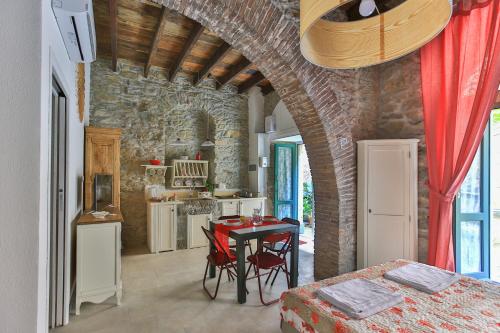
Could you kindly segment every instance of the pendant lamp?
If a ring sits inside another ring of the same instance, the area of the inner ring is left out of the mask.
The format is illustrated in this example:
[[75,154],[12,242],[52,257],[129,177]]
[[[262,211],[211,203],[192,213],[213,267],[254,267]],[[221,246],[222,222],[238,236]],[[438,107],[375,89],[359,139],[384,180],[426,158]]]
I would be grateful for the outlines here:
[[168,144],[170,146],[186,146],[190,143],[189,142],[184,141],[179,138],[176,139],[176,140]]
[[207,122],[206,120],[207,126],[206,139],[205,141],[201,143],[201,147],[208,148],[214,147],[216,145],[210,140],[209,136],[210,130],[209,125],[210,127],[209,115],[207,111]]
[[[339,69],[358,68],[383,63],[406,55],[426,44],[441,32],[448,23],[452,14],[452,0],[407,0],[399,5],[383,13],[362,20],[342,22],[330,21],[323,18],[328,13],[347,3],[356,0],[300,0],[300,46],[302,55],[310,62],[324,68]],[[359,9],[361,16],[370,16],[377,8],[374,0],[362,0]]]

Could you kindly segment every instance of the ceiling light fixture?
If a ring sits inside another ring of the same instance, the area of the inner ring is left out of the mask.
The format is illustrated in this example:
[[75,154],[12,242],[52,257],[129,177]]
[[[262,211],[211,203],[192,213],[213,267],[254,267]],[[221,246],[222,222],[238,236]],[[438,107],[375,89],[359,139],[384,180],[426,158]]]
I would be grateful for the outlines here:
[[179,138],[178,138],[173,142],[169,143],[169,146],[185,146],[189,144],[188,142],[184,141],[183,141]]
[[300,47],[302,55],[310,62],[316,65],[332,69],[360,68],[382,63],[399,58],[410,53],[426,44],[439,34],[449,22],[453,9],[451,0],[406,0],[397,6],[378,15],[372,15],[377,8],[375,0],[361,0],[359,11],[362,16],[370,16],[360,20],[350,21],[332,21],[324,18],[325,15],[354,0],[300,0]]
[[366,17],[370,16],[375,10],[377,6],[374,0],[362,0],[359,7],[359,12],[361,16]]
[[209,136],[210,132],[209,127],[210,127],[210,123],[209,114],[207,110],[207,126],[206,139],[205,141],[201,143],[201,147],[208,148],[214,147],[216,145],[210,140]]

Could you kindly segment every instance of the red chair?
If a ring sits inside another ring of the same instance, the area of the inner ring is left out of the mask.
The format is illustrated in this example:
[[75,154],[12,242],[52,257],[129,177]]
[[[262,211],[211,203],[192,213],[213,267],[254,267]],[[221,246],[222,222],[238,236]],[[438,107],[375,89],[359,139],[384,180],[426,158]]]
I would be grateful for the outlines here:
[[267,302],[263,298],[261,280],[261,276],[266,274],[261,274],[261,270],[272,270],[267,274],[271,275],[274,270],[277,270],[276,276],[281,269],[285,274],[288,288],[290,288],[289,274],[287,266],[286,255],[289,249],[291,242],[292,234],[287,232],[287,233],[272,234],[266,238],[276,243],[282,244],[282,248],[275,254],[269,251],[265,251],[260,245],[256,252],[256,253],[247,257],[250,264],[246,274],[247,278],[252,266],[258,281],[260,299],[263,305],[269,305],[277,302],[280,299],[277,299]]
[[[231,220],[233,220],[240,219],[240,215],[232,215],[228,216],[222,216],[218,218],[218,221]],[[246,240],[248,241],[245,241],[245,247],[248,247],[251,255],[253,253],[250,241]],[[231,248],[229,249],[235,249],[237,245],[233,244],[228,246]]]
[[[222,274],[224,270],[227,271],[228,279],[234,279],[237,275],[237,271],[234,263],[237,259],[234,251],[230,250],[229,253],[225,250],[219,241],[212,232],[208,230],[202,226],[201,228],[211,244],[211,248],[213,249],[207,257],[207,262],[203,280],[203,287],[206,292],[213,301],[216,298],[218,291]],[[219,275],[214,296],[209,292],[205,285],[208,269],[210,264],[211,264],[219,268]]]
[[[271,235],[263,239],[263,246],[265,251],[269,251],[280,255],[281,251],[283,247],[283,243],[277,242],[274,239],[274,235]],[[287,223],[296,225],[300,227],[300,221],[287,217],[282,219],[282,221]],[[280,268],[277,268],[273,279],[270,286],[273,286],[276,279],[278,275]],[[267,278],[265,282],[266,286],[275,269],[271,269]],[[291,248],[290,245],[287,250],[283,255],[286,256],[286,253],[290,252]]]

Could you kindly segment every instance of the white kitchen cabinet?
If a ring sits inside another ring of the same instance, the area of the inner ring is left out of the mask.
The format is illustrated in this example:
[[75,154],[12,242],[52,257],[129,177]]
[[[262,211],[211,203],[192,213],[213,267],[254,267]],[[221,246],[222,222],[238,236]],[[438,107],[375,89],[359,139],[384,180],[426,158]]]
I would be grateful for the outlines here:
[[188,248],[204,247],[209,245],[209,242],[202,229],[201,228],[202,226],[207,229],[209,229],[209,224],[212,219],[212,214],[198,214],[196,215],[187,215],[187,231],[188,235],[187,236]]
[[176,250],[177,246],[177,202],[148,202],[147,207],[147,241],[148,247],[151,253],[158,253],[164,251],[169,251]]
[[252,216],[254,208],[260,208],[263,215],[265,212],[265,197],[260,197],[258,198],[243,198],[226,200],[221,200],[221,216],[241,215],[242,216]]
[[240,215],[239,210],[240,212],[240,203],[239,199],[233,199],[229,200],[223,200],[221,204],[221,216],[225,216]]
[[417,189],[418,167],[418,140],[413,139],[405,140],[370,140],[358,141],[358,174],[357,255],[357,265],[359,269],[379,264],[391,260],[402,258],[416,261],[418,254],[418,196]]
[[79,316],[81,303],[86,302],[100,303],[112,296],[116,295],[117,303],[119,306],[121,300],[122,292],[121,269],[121,222],[111,222],[109,223],[101,223],[77,225],[77,260],[76,275],[77,275],[75,312]]
[[252,216],[254,211],[254,209],[260,209],[262,215],[263,214],[265,213],[265,202],[264,204],[265,199],[263,198],[256,198],[254,199],[246,198],[244,199],[240,199],[240,206],[239,215],[244,216]]

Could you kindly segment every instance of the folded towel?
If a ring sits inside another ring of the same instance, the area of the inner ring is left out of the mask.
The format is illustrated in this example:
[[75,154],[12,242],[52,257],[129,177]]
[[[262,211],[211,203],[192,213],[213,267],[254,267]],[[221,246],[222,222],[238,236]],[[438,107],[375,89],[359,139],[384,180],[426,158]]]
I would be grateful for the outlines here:
[[393,270],[389,271],[384,274],[385,278],[402,284],[410,286],[416,289],[430,294],[444,290],[454,283],[458,281],[460,278],[458,274],[427,265],[418,263],[412,263]]
[[333,285],[321,288],[317,292],[319,297],[327,301],[344,312],[352,318],[357,319],[365,318],[403,302],[403,298],[401,294],[395,293],[369,280],[363,279],[353,279]]

